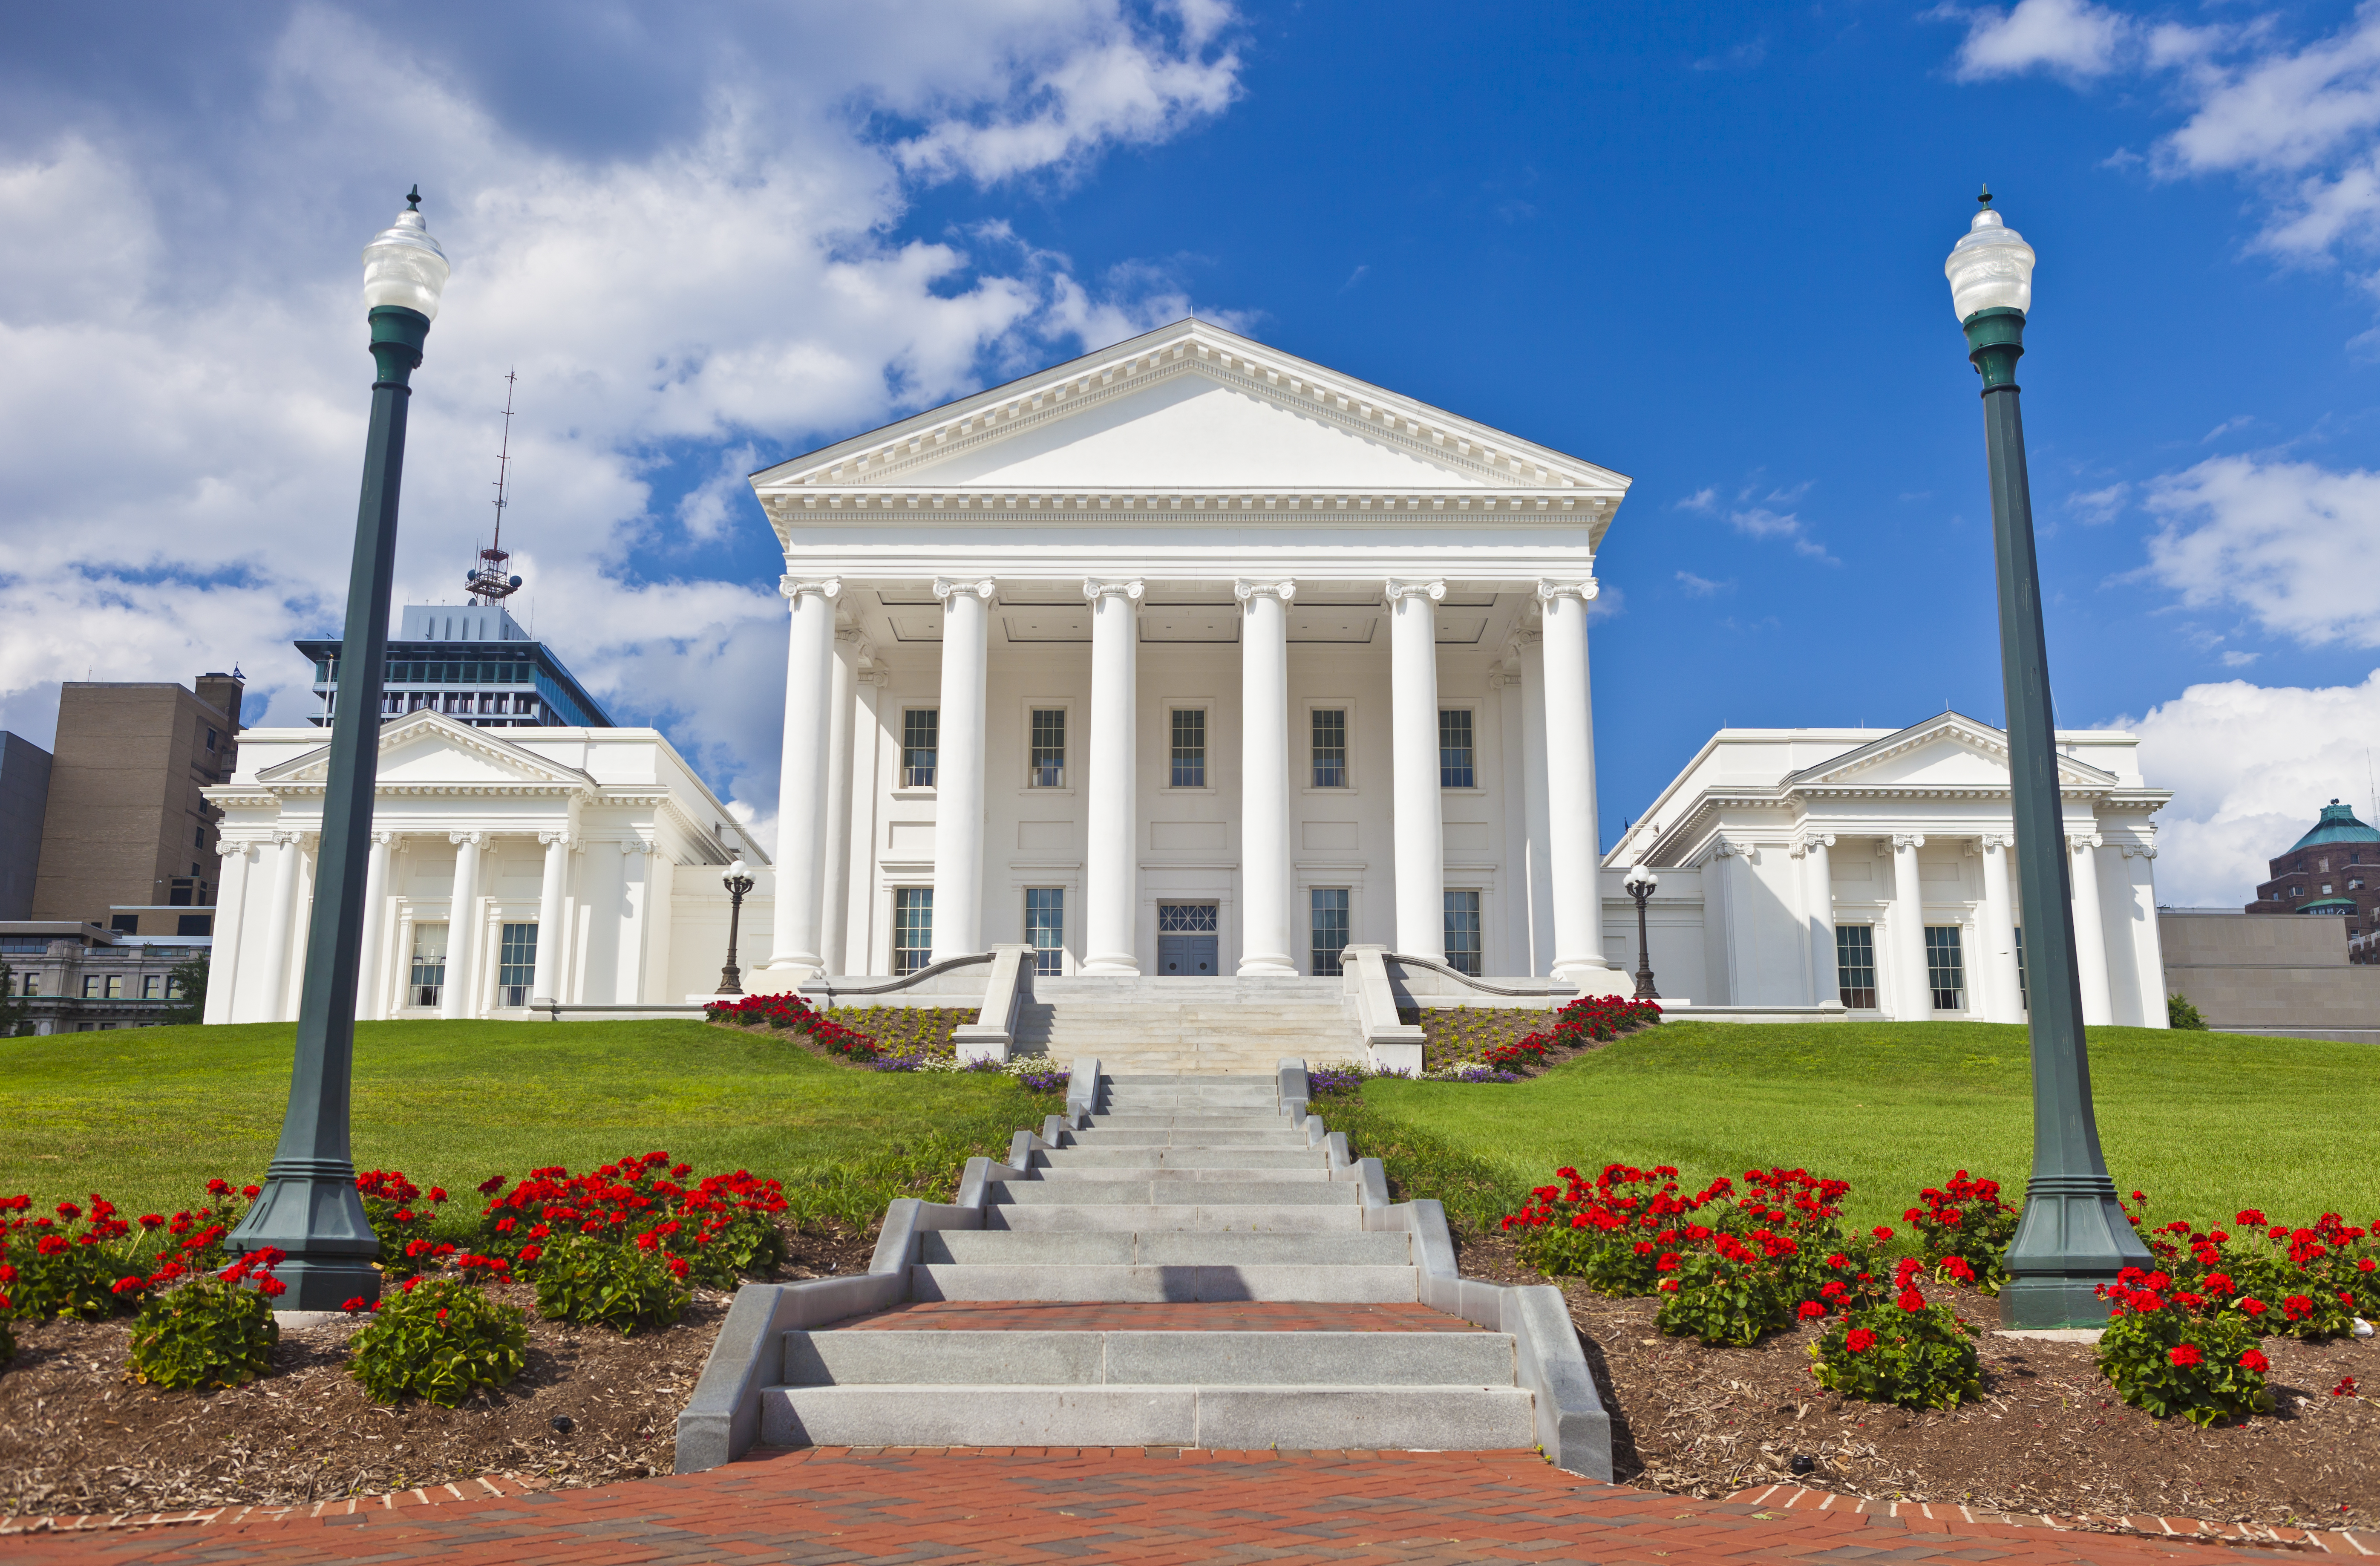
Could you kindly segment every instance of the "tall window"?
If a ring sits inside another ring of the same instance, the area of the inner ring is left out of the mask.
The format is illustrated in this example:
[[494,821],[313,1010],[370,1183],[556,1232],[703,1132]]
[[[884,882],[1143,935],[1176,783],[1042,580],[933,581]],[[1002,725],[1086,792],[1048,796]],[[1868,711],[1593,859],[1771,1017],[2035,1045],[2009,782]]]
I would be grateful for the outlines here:
[[1482,972],[1481,895],[1477,890],[1448,890],[1443,892],[1444,932],[1448,964],[1461,973],[1476,977]]
[[1050,888],[1026,888],[1025,894],[1026,940],[1035,952],[1037,975],[1061,975],[1063,971],[1063,889]]
[[1439,716],[1441,786],[1449,788],[1472,788],[1477,786],[1474,746],[1474,713],[1468,709],[1447,709],[1440,711]]
[[1857,1010],[1877,1009],[1876,960],[1872,926],[1845,924],[1836,927],[1840,1002],[1848,1008]]
[[1172,712],[1171,786],[1178,788],[1202,788],[1206,786],[1207,739],[1206,724],[1207,713],[1203,709],[1175,709]]
[[1318,788],[1342,788],[1348,786],[1347,752],[1347,714],[1343,709],[1315,709],[1311,713],[1312,786]]
[[164,976],[151,974],[142,977],[142,999],[163,999]]
[[911,788],[932,787],[935,783],[938,748],[939,710],[932,708],[905,710],[904,717],[902,760],[902,786]]
[[2014,929],[2014,945],[2020,989],[2020,1009],[2029,1010],[2029,989],[2026,968],[2023,930],[2019,927]]
[[419,1007],[433,1007],[440,1004],[443,988],[448,926],[441,924],[421,924],[415,926],[408,989],[410,1004]]
[[1029,767],[1029,787],[1061,789],[1065,785],[1066,712],[1063,709],[1036,710],[1030,712]]
[[1928,926],[1925,930],[1929,981],[1935,1011],[1963,1011],[1963,966],[1960,928],[1956,926]]
[[82,995],[85,999],[102,998],[103,986],[102,975],[91,974],[83,976]]
[[530,1002],[540,926],[532,923],[507,923],[502,926],[498,974],[499,1006],[522,1007]]
[[1342,975],[1342,953],[1348,942],[1350,929],[1350,890],[1345,888],[1316,888],[1310,890],[1312,973],[1318,977]]
[[896,976],[915,972],[929,964],[932,940],[933,894],[932,888],[899,888],[894,892],[893,943],[893,971]]

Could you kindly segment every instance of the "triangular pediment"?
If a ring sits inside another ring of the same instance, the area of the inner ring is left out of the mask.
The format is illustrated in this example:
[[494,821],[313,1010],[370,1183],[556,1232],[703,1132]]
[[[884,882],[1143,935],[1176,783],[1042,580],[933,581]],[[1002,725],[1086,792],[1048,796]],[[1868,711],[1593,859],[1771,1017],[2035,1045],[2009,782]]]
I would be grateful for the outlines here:
[[1551,491],[1595,516],[1598,535],[1631,481],[1614,471],[1431,407],[1192,319],[755,473],[751,480],[765,503],[807,492],[1097,492],[1131,491],[1378,492],[1545,496]]
[[[510,786],[528,790],[594,790],[594,779],[579,770],[563,766],[480,729],[421,710],[382,725],[375,777],[380,788]],[[325,746],[258,772],[259,783],[322,787],[328,780],[330,747]]]
[[[1785,789],[1827,787],[1939,789],[2007,789],[2010,781],[2006,734],[2002,731],[1952,711],[1884,737],[1786,778]],[[2061,787],[2111,788],[2119,783],[2115,775],[2061,754],[2058,759]]]

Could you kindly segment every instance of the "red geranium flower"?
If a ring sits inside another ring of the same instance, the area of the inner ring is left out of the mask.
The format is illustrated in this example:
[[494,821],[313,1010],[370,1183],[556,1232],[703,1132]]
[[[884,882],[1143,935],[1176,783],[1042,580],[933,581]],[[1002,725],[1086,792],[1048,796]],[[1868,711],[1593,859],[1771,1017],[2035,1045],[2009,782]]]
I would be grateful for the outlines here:
[[2253,1372],[2262,1373],[2269,1369],[2269,1360],[2260,1350],[2251,1349],[2242,1354],[2239,1361],[2241,1367]]
[[1799,1317],[1805,1320],[1826,1316],[1828,1309],[1827,1305],[1815,1300],[1803,1301],[1799,1307]]
[[2190,1366],[2202,1363],[2203,1355],[2197,1346],[2188,1343],[2181,1343],[2169,1350],[2168,1356],[2171,1363],[2178,1366]]
[[1875,1345],[1877,1335],[1872,1330],[1863,1328],[1856,1328],[1850,1330],[1846,1336],[1845,1346],[1848,1351],[1854,1354],[1863,1353]]

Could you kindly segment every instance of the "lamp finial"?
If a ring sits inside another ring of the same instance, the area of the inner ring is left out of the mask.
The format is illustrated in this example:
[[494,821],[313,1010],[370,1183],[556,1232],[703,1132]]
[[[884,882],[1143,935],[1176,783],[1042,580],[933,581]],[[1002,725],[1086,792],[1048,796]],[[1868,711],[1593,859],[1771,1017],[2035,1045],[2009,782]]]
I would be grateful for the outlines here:
[[408,192],[407,199],[409,204],[409,210],[418,211],[421,198],[417,182]]
[[1981,191],[1977,199],[1980,205],[1986,207],[1994,200],[1986,181],[1982,187]]

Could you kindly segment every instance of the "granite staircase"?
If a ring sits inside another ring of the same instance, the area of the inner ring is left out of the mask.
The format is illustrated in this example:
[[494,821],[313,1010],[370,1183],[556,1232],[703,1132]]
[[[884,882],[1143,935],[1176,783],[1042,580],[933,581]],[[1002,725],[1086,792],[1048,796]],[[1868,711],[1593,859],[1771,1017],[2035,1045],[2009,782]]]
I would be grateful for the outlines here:
[[1354,1061],[1364,1054],[1359,1031],[1341,979],[1295,977],[1253,979],[1069,976],[1036,977],[1032,996],[1020,1006],[1014,1050],[1064,1061],[1094,1055],[1117,1071],[1147,1074],[1221,1073],[1269,1083],[1279,1059],[1295,1055],[1319,1063]]

